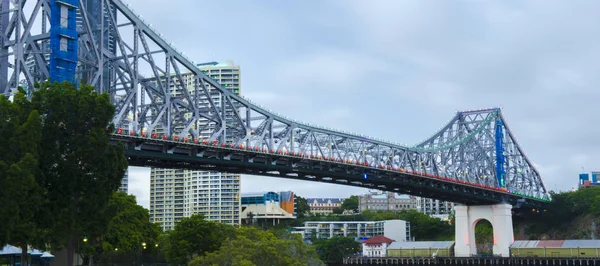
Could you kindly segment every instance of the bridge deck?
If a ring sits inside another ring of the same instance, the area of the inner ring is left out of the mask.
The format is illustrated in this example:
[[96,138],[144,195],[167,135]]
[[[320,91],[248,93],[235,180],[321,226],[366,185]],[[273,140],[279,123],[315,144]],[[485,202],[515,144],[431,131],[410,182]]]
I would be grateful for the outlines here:
[[506,202],[518,207],[539,207],[547,202],[526,198],[495,188],[487,188],[474,184],[462,183],[442,177],[427,175],[416,172],[407,172],[400,169],[388,169],[321,159],[314,159],[288,154],[281,154],[207,144],[145,138],[114,134],[111,139],[115,143],[123,143],[125,147],[125,153],[131,166],[170,168],[180,168],[276,177],[354,186],[438,199],[468,205],[485,205]]

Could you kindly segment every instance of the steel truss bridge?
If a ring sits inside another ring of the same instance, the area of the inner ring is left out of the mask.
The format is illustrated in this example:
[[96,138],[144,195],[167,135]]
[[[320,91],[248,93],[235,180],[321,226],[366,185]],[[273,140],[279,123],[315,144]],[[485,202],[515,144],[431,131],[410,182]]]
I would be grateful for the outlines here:
[[11,95],[19,85],[32,90],[35,83],[50,80],[83,81],[92,85],[100,92],[108,92],[117,110],[113,119],[115,127],[111,141],[124,144],[130,165],[175,168],[198,169],[316,181],[390,191],[472,205],[504,202],[525,207],[539,206],[551,200],[537,170],[518,145],[499,108],[460,112],[442,129],[417,145],[409,146],[302,123],[277,114],[234,94],[213,80],[155,30],[128,6],[119,0],[1,0],[0,24],[0,77],[0,94]]

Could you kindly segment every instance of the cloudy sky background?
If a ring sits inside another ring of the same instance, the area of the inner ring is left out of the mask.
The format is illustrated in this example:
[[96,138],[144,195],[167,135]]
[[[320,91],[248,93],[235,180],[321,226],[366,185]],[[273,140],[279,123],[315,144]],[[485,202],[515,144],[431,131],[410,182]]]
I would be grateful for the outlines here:
[[[263,106],[298,120],[410,144],[416,143],[441,128],[457,111],[499,106],[522,147],[540,171],[548,190],[566,190],[575,187],[582,167],[588,172],[600,168],[600,1],[458,1],[390,0],[359,1],[333,0],[281,1],[127,0],[131,7],[180,50],[195,62],[234,60],[241,68],[242,94]],[[304,197],[345,197],[366,192],[359,188],[263,177],[243,176],[242,191],[291,190]],[[130,191],[144,207],[149,207],[149,168],[130,167]]]

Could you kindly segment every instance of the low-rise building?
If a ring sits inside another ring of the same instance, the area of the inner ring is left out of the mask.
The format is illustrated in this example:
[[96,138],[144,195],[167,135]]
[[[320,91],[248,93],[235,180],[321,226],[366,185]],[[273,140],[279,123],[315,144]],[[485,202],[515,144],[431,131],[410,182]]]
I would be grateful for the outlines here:
[[318,214],[325,215],[333,213],[333,210],[337,208],[341,208],[341,206],[344,200],[344,198],[307,198],[307,204],[308,204],[310,208],[310,212],[313,214]]
[[391,243],[395,241],[382,235],[378,235],[368,239],[362,242],[362,252],[363,256],[372,257],[386,257],[387,248]]
[[[284,194],[286,202],[282,205],[282,201],[279,194],[274,192],[268,192],[264,193],[246,193],[242,194],[241,203],[241,216],[242,224],[251,224],[268,223],[277,224],[282,220],[294,219],[296,218],[293,214],[293,195],[291,199],[291,204],[289,201],[288,193]],[[282,206],[288,209],[291,209],[292,213],[282,208]]]
[[583,257],[590,258],[592,257],[596,258],[600,257],[600,240],[516,240],[510,247],[511,256],[516,257]]
[[292,229],[292,233],[301,234],[304,240],[309,240],[312,238],[331,238],[335,236],[353,237],[357,240],[366,240],[375,236],[382,235],[396,241],[410,241],[410,223],[402,220],[385,220],[383,221],[305,221],[302,227],[295,227]]
[[450,257],[454,255],[454,241],[418,241],[416,242],[394,242],[390,244],[387,248],[387,256],[390,257]]
[[404,196],[397,197],[395,192],[388,192],[382,195],[366,194],[359,197],[359,210],[360,212],[368,210],[375,211],[399,211],[406,210],[415,209],[416,205],[416,197],[408,196]]
[[590,175],[587,173],[581,173],[579,176],[579,188],[584,188],[591,187],[600,186],[600,184],[598,181],[598,177],[600,176],[600,172],[596,171],[592,171],[591,174],[591,178],[590,180]]
[[297,203],[295,200],[295,193],[291,191],[281,191],[283,192],[279,192],[280,202],[280,207],[287,212],[292,214],[293,216],[297,216]]

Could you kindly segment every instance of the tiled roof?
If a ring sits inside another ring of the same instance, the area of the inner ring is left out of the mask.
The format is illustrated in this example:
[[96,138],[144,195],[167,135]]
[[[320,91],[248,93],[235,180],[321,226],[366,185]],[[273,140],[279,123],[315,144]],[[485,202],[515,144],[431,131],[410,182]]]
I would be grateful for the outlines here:
[[420,241],[416,242],[394,242],[386,249],[429,249],[427,248],[436,249],[446,249],[451,248],[453,244],[454,246],[454,241]]
[[363,244],[370,245],[375,245],[385,243],[391,243],[396,241],[391,239],[390,239],[382,235],[378,235],[364,241],[363,240]]

